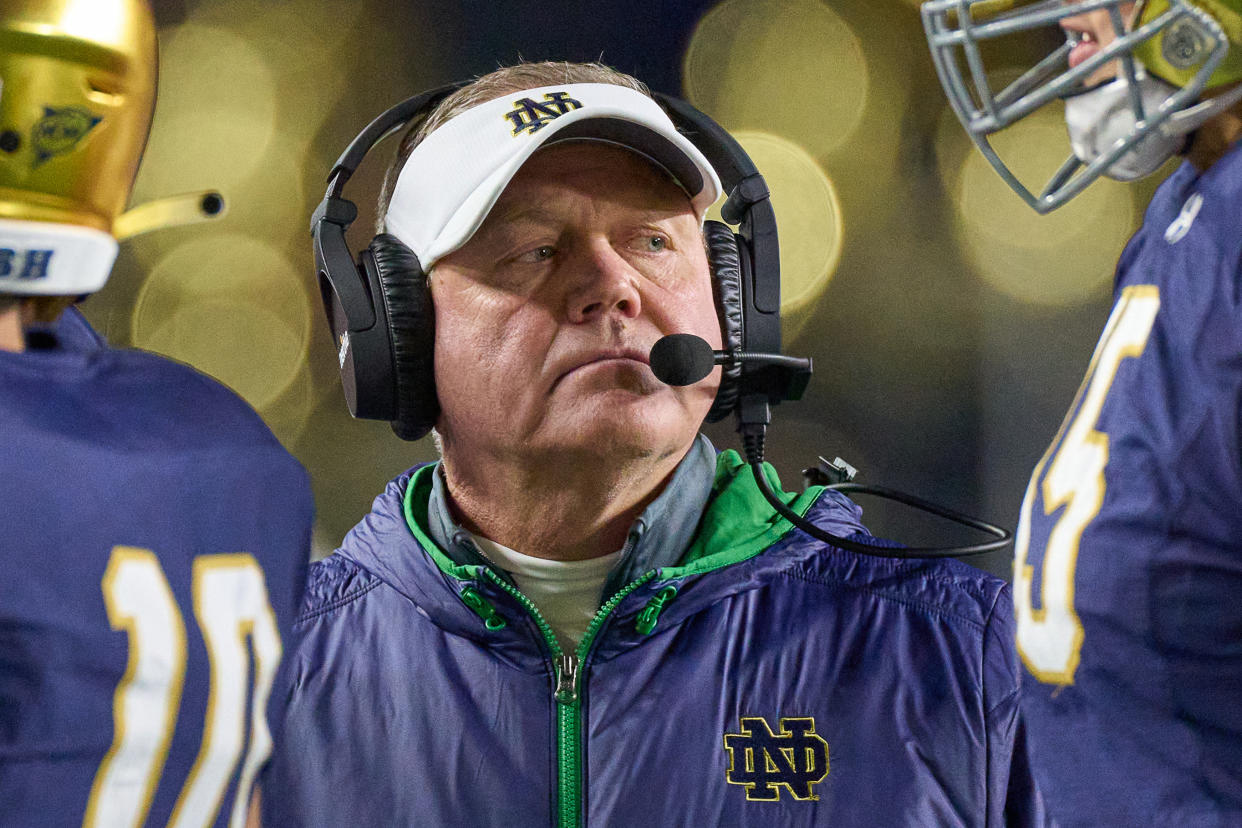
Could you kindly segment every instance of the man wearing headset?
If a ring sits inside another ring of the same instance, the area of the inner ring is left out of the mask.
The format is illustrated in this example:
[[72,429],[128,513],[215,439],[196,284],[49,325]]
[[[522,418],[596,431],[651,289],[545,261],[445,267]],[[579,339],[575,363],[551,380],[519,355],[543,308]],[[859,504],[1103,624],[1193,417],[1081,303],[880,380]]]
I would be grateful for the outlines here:
[[[1242,638],[1242,449],[1242,134],[1242,3],[1237,0],[1094,1],[1034,6],[1019,2],[998,18],[971,4],[928,2],[923,15],[942,78],[964,124],[1007,179],[1014,181],[986,138],[1043,104],[1062,98],[1075,160],[1040,194],[1016,187],[1041,212],[1058,206],[1101,174],[1123,180],[1149,175],[1179,152],[1187,160],[1160,186],[1117,268],[1114,309],[1066,421],[1031,478],[1018,529],[1014,579],[1018,648],[1025,666],[1023,702],[1035,775],[1049,811],[1061,825],[1242,825]],[[1014,37],[1060,26],[1062,46],[1039,73],[1024,77],[1020,91],[982,93],[995,104],[990,113],[968,100],[969,82],[955,71],[956,52],[1002,33]]]
[[0,1],[0,570],[0,826],[242,825],[254,780],[271,747],[266,705],[288,627],[301,595],[309,551],[312,506],[306,474],[242,400],[204,375],[151,354],[109,348],[71,303],[103,287],[118,251],[116,235],[149,130],[155,97],[156,33],[151,11],[142,0],[93,0],[88,4]]
[[[719,348],[723,334],[713,291],[714,252],[705,252],[703,215],[721,190],[715,169],[635,79],[599,65],[531,64],[502,69],[458,90],[408,126],[380,206],[386,231],[370,247],[388,311],[403,327],[430,326],[441,462],[414,469],[394,480],[336,553],[312,567],[297,647],[287,664],[282,746],[264,783],[264,821],[275,825],[1000,825],[1009,814],[1034,813],[1022,760],[1008,590],[1002,582],[955,561],[900,561],[841,551],[800,533],[771,509],[736,451],[718,455],[698,430],[716,395],[720,372],[697,384],[674,388],[657,380],[647,360],[653,344],[667,333],[693,333]],[[864,544],[878,544],[859,524],[859,509],[840,494],[817,489],[779,497],[818,524]],[[401,330],[395,346],[403,351],[414,330]],[[354,344],[342,335],[342,362]]]

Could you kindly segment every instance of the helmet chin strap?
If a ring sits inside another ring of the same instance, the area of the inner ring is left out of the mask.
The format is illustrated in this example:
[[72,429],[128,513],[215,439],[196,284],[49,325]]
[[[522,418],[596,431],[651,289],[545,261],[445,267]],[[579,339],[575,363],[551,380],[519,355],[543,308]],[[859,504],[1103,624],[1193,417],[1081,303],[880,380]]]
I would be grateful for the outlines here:
[[1186,135],[1197,129],[1209,120],[1230,108],[1242,99],[1242,82],[1225,93],[1199,103],[1173,114],[1159,129],[1173,135]]
[[204,190],[166,197],[134,207],[117,217],[113,225],[112,234],[119,241],[124,241],[138,235],[163,229],[219,219],[225,214],[226,202],[221,193],[215,190]]

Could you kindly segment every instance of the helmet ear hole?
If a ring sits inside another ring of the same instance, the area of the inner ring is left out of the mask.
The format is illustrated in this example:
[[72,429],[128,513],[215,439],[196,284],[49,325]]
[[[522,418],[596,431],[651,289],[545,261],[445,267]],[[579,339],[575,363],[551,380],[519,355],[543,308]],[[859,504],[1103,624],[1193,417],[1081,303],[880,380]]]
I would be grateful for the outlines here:
[[121,85],[113,78],[95,76],[87,79],[87,84],[89,92],[93,94],[108,97],[120,96],[122,93]]

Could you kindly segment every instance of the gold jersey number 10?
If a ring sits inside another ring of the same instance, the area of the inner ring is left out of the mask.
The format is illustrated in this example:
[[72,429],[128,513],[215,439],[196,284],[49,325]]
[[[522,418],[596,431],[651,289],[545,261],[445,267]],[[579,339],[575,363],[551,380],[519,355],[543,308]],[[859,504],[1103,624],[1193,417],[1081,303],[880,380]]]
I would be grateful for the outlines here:
[[[1015,547],[1014,594],[1017,623],[1017,647],[1027,669],[1043,683],[1071,685],[1079,662],[1084,633],[1074,606],[1076,568],[1083,532],[1100,511],[1106,488],[1104,473],[1109,457],[1109,436],[1095,428],[1117,372],[1124,358],[1142,355],[1161,303],[1155,285],[1142,285],[1125,288],[1110,317],[1074,403],[1055,440],[1034,471],[1023,502]],[[1033,567],[1027,563],[1031,537],[1031,513],[1037,491],[1041,493],[1046,516],[1065,508],[1049,534],[1043,552],[1042,587],[1037,607],[1033,592]]]
[[[281,644],[261,568],[250,554],[203,555],[193,560],[193,609],[209,655],[211,684],[199,752],[168,822],[169,828],[212,825],[244,747],[245,755],[229,825],[243,826],[255,774],[271,752],[271,739],[266,720],[267,701],[281,654]],[[186,635],[184,622],[157,557],[149,550],[120,546],[114,548],[101,585],[111,627],[128,632],[129,654],[126,670],[113,695],[114,739],[95,776],[83,828],[126,828],[144,823],[161,774],[177,718],[186,664]],[[245,746],[247,696],[251,698],[250,746]],[[251,688],[247,638],[253,647],[254,674]]]

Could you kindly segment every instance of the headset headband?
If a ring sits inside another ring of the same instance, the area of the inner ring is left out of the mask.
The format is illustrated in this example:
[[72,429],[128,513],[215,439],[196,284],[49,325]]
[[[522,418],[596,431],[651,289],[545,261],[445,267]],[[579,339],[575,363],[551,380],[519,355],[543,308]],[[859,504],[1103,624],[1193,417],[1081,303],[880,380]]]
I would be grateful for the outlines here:
[[339,197],[345,184],[353,174],[367,153],[381,140],[393,131],[402,127],[424,111],[428,111],[455,91],[463,87],[468,82],[456,82],[409,98],[392,107],[373,120],[349,145],[334,164],[328,176],[328,193],[325,197]]

